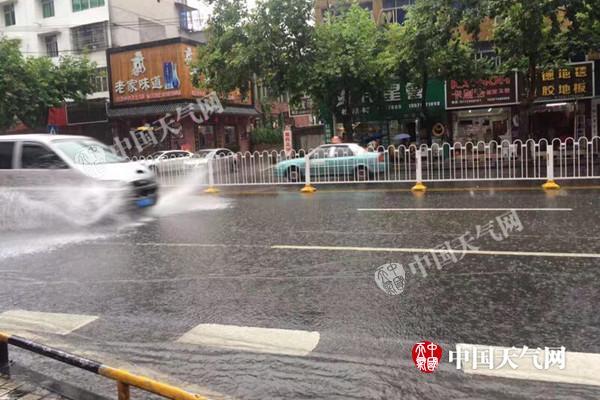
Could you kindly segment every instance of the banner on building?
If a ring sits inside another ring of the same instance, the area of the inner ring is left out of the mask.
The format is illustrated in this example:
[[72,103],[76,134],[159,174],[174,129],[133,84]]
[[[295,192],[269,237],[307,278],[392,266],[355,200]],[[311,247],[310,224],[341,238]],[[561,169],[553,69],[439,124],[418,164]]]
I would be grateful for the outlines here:
[[496,76],[485,79],[480,79],[472,81],[468,80],[448,80],[446,83],[446,97],[447,109],[459,109],[496,106],[502,106],[518,104],[518,79],[516,71],[514,74],[503,76]]

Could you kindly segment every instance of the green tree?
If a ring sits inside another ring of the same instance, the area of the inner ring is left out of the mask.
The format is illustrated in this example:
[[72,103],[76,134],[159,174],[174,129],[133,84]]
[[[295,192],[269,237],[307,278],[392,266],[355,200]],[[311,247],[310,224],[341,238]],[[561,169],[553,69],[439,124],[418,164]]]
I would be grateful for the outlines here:
[[51,59],[44,57],[32,57],[24,58],[19,50],[19,41],[4,38],[0,38],[0,92],[4,93],[0,100],[0,129],[6,129],[12,126],[19,120],[30,127],[46,126],[49,108],[60,106],[65,100],[82,101],[89,94],[93,92],[92,79],[96,72],[95,64],[90,62],[87,58],[67,57],[61,57],[58,63],[54,63]]
[[314,44],[313,57],[306,87],[316,104],[326,109],[343,123],[345,132],[344,141],[353,140],[353,109],[363,104],[364,95],[369,96],[375,103],[381,98],[388,76],[382,68],[380,59],[382,40],[382,33],[371,17],[370,13],[354,3],[338,16],[328,15],[322,23],[316,27]]
[[254,60],[255,71],[261,82],[268,87],[273,96],[290,95],[294,101],[305,92],[305,84],[310,70],[314,36],[314,27],[310,24],[313,8],[313,0],[264,0],[258,2],[256,8],[251,15],[246,29],[249,40],[249,46],[245,47],[247,59]]
[[[599,49],[600,39],[598,16],[598,5],[596,0],[486,0],[481,2],[479,21],[488,18],[496,21],[493,36],[495,52],[501,57],[503,64],[498,72],[519,71],[524,81],[521,102],[521,120],[522,134],[531,133],[532,127],[529,117],[533,103],[537,97],[536,90],[538,82],[538,69],[563,65],[576,56],[582,57],[591,50]],[[472,28],[477,24],[471,24]]]
[[239,89],[243,95],[247,95],[251,88],[251,81],[256,68],[252,59],[248,57],[249,40],[247,31],[248,13],[245,0],[215,0],[208,2],[213,5],[213,13],[209,20],[207,30],[207,44],[199,49],[198,57],[194,65],[196,73],[193,77],[194,84],[198,86],[213,89],[221,95]]
[[431,123],[428,113],[427,104],[427,82],[434,78],[442,80],[467,78],[471,79],[476,78],[485,71],[487,64],[483,61],[477,61],[474,52],[472,45],[461,33],[461,27],[466,21],[464,17],[469,8],[455,0],[417,0],[414,5],[408,6],[405,22],[401,25],[395,24],[389,25],[386,34],[386,47],[382,55],[382,61],[385,69],[390,73],[395,74],[405,81],[417,85],[422,91],[421,115],[422,125],[427,131],[427,140],[431,143]]

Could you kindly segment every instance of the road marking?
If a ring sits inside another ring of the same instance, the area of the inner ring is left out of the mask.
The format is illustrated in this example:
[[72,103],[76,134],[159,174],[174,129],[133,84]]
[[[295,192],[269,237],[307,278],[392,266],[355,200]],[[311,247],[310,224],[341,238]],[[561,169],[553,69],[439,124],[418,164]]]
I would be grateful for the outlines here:
[[535,257],[570,258],[600,258],[600,254],[582,253],[564,253],[542,252],[495,251],[473,250],[457,250],[434,248],[386,248],[364,247],[323,246],[309,246],[287,245],[273,245],[270,249],[285,250],[305,250],[328,251],[368,252],[412,253],[429,253],[444,254],[477,255],[506,256]]
[[[472,358],[467,362],[463,362],[462,370],[468,374],[474,374],[505,378],[575,384],[600,386],[600,354],[567,352],[565,354],[565,368],[562,370],[555,366],[549,369],[537,369],[533,362],[533,358],[527,357],[520,358],[512,357],[513,362],[518,365],[518,369],[512,369],[508,364],[499,369],[490,369],[486,366],[481,366],[473,370]],[[502,353],[509,348],[494,347],[479,345],[457,344],[457,353],[462,354],[466,350],[471,358],[475,348],[479,355],[491,348],[495,352],[495,365],[500,365],[502,362]],[[544,351],[541,351],[538,358],[543,366],[544,360]],[[512,351],[511,355],[520,353]]]
[[237,350],[252,352],[298,356],[306,356],[315,349],[319,342],[320,338],[319,332],[248,327],[243,327],[231,325],[207,324],[199,324],[176,341],[183,343]]
[[97,316],[69,314],[34,312],[19,310],[10,310],[0,314],[0,329],[12,333],[23,331],[29,331],[39,333],[45,333],[62,335],[66,335],[96,320]]
[[570,212],[574,210],[571,208],[388,208],[386,209],[357,209],[358,211],[363,212],[427,212],[466,211],[524,211],[541,212],[545,211],[552,212]]

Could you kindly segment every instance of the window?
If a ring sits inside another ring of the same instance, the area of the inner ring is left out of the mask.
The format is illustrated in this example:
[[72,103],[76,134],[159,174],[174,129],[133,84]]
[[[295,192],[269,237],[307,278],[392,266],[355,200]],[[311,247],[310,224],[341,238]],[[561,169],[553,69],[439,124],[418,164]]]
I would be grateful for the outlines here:
[[56,154],[47,148],[37,144],[27,143],[23,145],[22,152],[22,156],[21,169],[64,169],[68,168],[65,162]]
[[16,22],[14,4],[8,4],[3,7],[4,15],[5,26],[12,26],[16,24]]
[[350,157],[354,155],[351,149],[347,146],[336,146],[335,151],[335,157]]
[[71,30],[74,47],[77,51],[92,50],[102,50],[107,48],[108,44],[108,39],[106,25],[105,21],[100,23],[90,24],[77,27]]
[[214,126],[208,125],[206,126],[200,125],[197,132],[196,137],[196,149],[205,148],[215,147],[216,145],[215,143]]
[[311,154],[310,159],[321,159],[328,158],[331,150],[331,149],[330,145],[326,147],[321,147],[317,149]]
[[72,4],[73,12],[81,11],[86,9],[104,6],[104,0],[72,0]]
[[235,144],[237,143],[236,138],[236,131],[234,126],[225,126],[224,131],[224,137],[225,145]]
[[47,18],[52,17],[55,15],[54,4],[54,0],[42,0],[41,5],[42,3],[42,10],[43,18]]
[[12,169],[12,161],[14,145],[14,142],[0,142],[0,170]]
[[49,36],[45,36],[44,38],[46,49],[46,55],[49,57],[58,57],[59,55],[57,40],[57,36],[55,35],[51,35]]
[[105,92],[109,91],[108,82],[107,67],[103,67],[96,70],[96,74],[93,78],[93,84],[95,93],[96,92]]

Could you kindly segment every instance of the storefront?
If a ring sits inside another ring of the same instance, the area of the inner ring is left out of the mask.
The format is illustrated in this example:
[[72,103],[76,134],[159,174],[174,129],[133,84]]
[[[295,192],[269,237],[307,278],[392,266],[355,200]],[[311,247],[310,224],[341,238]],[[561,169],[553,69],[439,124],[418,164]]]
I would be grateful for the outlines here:
[[[252,104],[251,96],[244,98],[238,93],[231,93],[225,97],[218,96],[218,107],[205,107],[202,99],[214,98],[207,91],[199,90],[192,85],[191,66],[196,56],[196,48],[200,43],[181,38],[146,43],[107,50],[111,88],[111,103],[108,112],[115,143],[126,144],[125,151],[132,153],[139,152],[145,154],[159,150],[176,149],[195,151],[203,148],[226,147],[236,151],[246,151],[250,149],[250,137],[255,121],[259,114]],[[153,132],[152,139],[132,137],[132,131],[145,126],[147,131]]]
[[[427,115],[429,119],[429,126],[433,127],[430,132],[426,131],[421,118],[423,90],[414,85],[396,80],[385,89],[382,105],[372,101],[365,95],[361,104],[353,110],[353,117],[355,129],[354,140],[363,145],[375,140],[381,145],[386,146],[397,143],[395,138],[402,134],[410,136],[409,141],[414,143],[419,141],[423,143],[427,142],[428,135],[441,140],[447,131],[447,127],[445,111],[444,86],[443,82],[438,80],[430,80],[427,87],[426,100]],[[339,120],[335,131],[339,136],[343,131],[343,127]],[[324,120],[328,120],[326,110],[321,110],[321,114]],[[327,132],[332,131],[327,125]],[[342,107],[343,101],[337,106]]]
[[486,79],[482,79],[475,82],[452,80],[446,81],[446,98],[448,117],[451,122],[451,135],[454,142],[462,143],[484,141],[484,142],[505,140],[512,141],[518,134],[518,81],[516,73],[508,76],[497,76]]
[[570,64],[564,67],[538,71],[537,82],[537,99],[532,111],[533,139],[539,139],[544,138],[550,140],[557,138],[563,140],[570,138],[591,137],[594,130],[594,112],[593,107],[598,105],[593,101],[594,93],[594,62],[582,62]]

